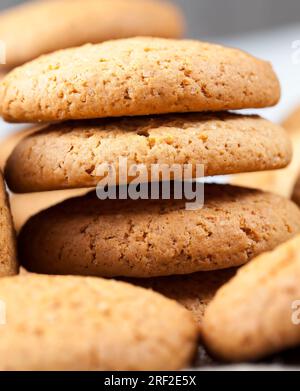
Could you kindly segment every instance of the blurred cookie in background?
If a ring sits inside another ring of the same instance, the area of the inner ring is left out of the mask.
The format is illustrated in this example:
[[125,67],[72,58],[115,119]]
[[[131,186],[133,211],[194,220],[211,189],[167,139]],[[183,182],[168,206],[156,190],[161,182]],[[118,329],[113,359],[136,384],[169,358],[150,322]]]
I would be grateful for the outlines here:
[[98,43],[106,40],[138,36],[148,36],[170,38],[178,38],[182,36],[184,28],[184,19],[179,9],[168,1],[160,0],[72,0],[65,1],[58,0],[31,1],[19,6],[11,8],[0,13],[0,39],[6,43],[6,67],[10,69],[44,54],[57,50],[89,43]]
[[[15,227],[18,232],[25,222],[33,215],[68,198],[84,194],[89,190],[85,189],[77,189],[73,190],[69,190],[20,194],[9,193],[11,210]],[[6,160],[15,147],[22,139],[41,128],[39,125],[33,126],[13,134],[0,142],[0,169],[3,170]]]
[[300,174],[299,176],[294,187],[292,196],[292,200],[299,206],[300,206]]
[[[233,185],[246,186],[272,192],[289,198],[292,196],[295,184],[300,173],[300,107],[294,111],[282,124],[288,133],[293,145],[293,159],[290,165],[286,168],[280,170],[260,172],[250,173],[245,173],[229,176],[229,183]],[[299,188],[300,186],[300,179],[299,181]]]

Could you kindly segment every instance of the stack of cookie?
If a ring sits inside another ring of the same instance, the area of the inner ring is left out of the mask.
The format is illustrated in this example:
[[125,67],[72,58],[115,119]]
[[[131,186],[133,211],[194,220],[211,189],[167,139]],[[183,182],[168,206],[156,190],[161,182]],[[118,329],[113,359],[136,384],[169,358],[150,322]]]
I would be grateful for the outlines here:
[[[277,169],[287,166],[291,159],[291,146],[284,129],[259,117],[231,113],[226,110],[264,107],[276,104],[280,94],[278,81],[270,65],[238,50],[195,41],[146,38],[132,38],[60,51],[43,57],[14,70],[4,79],[0,93],[0,109],[5,120],[17,122],[55,122],[21,141],[9,157],[5,171],[6,181],[13,192],[29,192],[90,187],[95,187],[103,178],[97,169],[104,164],[124,173],[130,181],[129,167],[143,163],[150,174],[152,164],[191,165],[195,177],[197,164],[203,164],[205,176],[222,175],[242,172]],[[196,272],[209,271],[216,280],[215,287],[232,275],[232,271],[221,271],[242,265],[263,252],[271,250],[300,231],[300,211],[292,202],[271,193],[230,186],[205,185],[205,203],[202,209],[186,210],[186,199],[154,200],[98,200],[95,190],[84,196],[65,201],[32,217],[23,228],[19,237],[19,254],[22,264],[31,272],[51,274],[131,278],[149,279],[141,283],[167,293],[193,310],[200,323],[204,308],[198,281],[203,281]],[[188,293],[185,289],[192,286],[193,282],[198,288],[196,304],[183,299]],[[126,158],[127,166],[121,166],[121,158]],[[167,276],[172,276],[167,290]],[[174,286],[181,287],[175,294]]]

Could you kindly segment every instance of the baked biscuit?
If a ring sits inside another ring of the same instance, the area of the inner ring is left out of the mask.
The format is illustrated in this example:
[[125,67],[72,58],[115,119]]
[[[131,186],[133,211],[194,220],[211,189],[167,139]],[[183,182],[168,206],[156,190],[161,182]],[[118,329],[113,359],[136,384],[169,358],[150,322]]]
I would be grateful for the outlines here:
[[208,305],[211,301],[219,288],[231,279],[235,274],[237,269],[233,268],[231,269],[217,270],[209,272],[200,272],[186,275],[138,279],[128,279],[128,282],[146,288],[151,289],[169,298],[177,301],[190,311],[191,311],[198,325],[201,326],[204,314]]
[[104,117],[131,116],[180,112],[218,111],[247,108],[260,108],[276,104],[280,96],[279,82],[270,64],[255,58],[239,50],[223,47],[218,45],[189,40],[171,40],[156,38],[139,37],[129,39],[109,41],[100,44],[68,49],[43,56],[10,72],[1,83],[0,110],[7,121],[20,122],[49,122],[61,120],[88,119]]
[[183,17],[178,8],[168,2],[152,0],[85,0],[83,5],[82,0],[63,1],[59,0],[43,1],[31,1],[26,4],[12,8],[0,14],[0,39],[6,43],[7,55],[6,65],[11,68],[20,65],[45,53],[89,43],[97,43],[112,39],[131,37],[139,35],[163,37],[168,38],[181,38],[183,31]]
[[300,255],[299,251],[300,245],[300,236],[282,245],[274,251],[260,256],[238,271],[237,275],[220,289],[206,311],[202,325],[204,341],[211,352],[219,358],[231,361],[243,361],[256,360],[271,354],[300,344],[299,310],[300,290]]
[[205,185],[205,205],[200,210],[186,210],[186,200],[99,200],[94,191],[85,196],[68,200],[33,217],[24,225],[19,236],[19,255],[24,267],[30,271],[49,274],[66,274],[93,275],[107,277],[150,277],[183,274],[234,267],[244,264],[262,252],[270,250],[300,232],[300,209],[290,201],[275,195],[258,191],[227,186]]
[[14,275],[18,273],[18,265],[16,253],[16,243],[11,214],[9,204],[7,197],[5,186],[2,175],[0,170],[0,277]]
[[0,370],[7,370],[173,370],[187,367],[193,357],[197,344],[197,327],[190,313],[174,301],[168,299],[156,293],[124,283],[94,278],[63,276],[46,276],[26,274],[15,277],[7,277],[0,281],[0,296],[6,307],[7,324],[1,326],[0,355]]
[[[245,116],[227,113],[205,114],[181,114],[152,117],[127,118],[65,123],[53,125],[31,135],[20,142],[8,160],[5,171],[5,175],[9,188],[15,192],[31,192],[96,186],[101,179],[108,175],[108,167],[111,163],[116,171],[116,179],[118,184],[134,179],[129,174],[132,167],[141,164],[145,166],[148,180],[151,180],[152,165],[156,164],[172,166],[174,164],[191,164],[193,169],[192,176],[197,177],[197,165],[203,164],[205,176],[219,175],[239,172],[281,168],[286,166],[290,161],[292,154],[290,141],[283,129],[257,116]],[[126,175],[119,176],[120,171]]]

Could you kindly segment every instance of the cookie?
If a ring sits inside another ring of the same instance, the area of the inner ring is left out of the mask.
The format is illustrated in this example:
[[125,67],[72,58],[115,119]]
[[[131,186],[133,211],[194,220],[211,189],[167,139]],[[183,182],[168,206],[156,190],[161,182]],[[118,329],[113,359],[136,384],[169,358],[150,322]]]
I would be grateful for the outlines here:
[[226,269],[207,272],[200,272],[186,275],[139,279],[128,279],[128,282],[149,289],[151,289],[169,298],[177,301],[192,313],[198,325],[201,326],[204,314],[209,303],[210,303],[218,289],[232,278],[236,274],[236,269]]
[[6,43],[7,52],[6,67],[15,67],[46,53],[61,49],[77,46],[87,43],[97,43],[112,39],[131,37],[139,35],[163,37],[168,38],[178,38],[182,36],[184,23],[182,15],[178,8],[168,2],[152,0],[113,0],[84,0],[84,7],[81,0],[64,1],[58,0],[33,2],[12,8],[0,14],[0,39]]
[[11,214],[9,204],[7,197],[5,186],[2,175],[0,170],[0,277],[14,275],[18,273],[18,265],[16,253],[16,243]]
[[289,136],[292,142],[293,150],[293,156],[291,164],[286,168],[281,170],[250,173],[245,173],[234,175],[229,178],[229,183],[233,185],[243,186],[247,186],[260,189],[265,191],[269,191],[289,198],[291,197],[295,183],[300,171],[300,131],[289,131]]
[[179,112],[220,111],[234,109],[266,107],[276,104],[280,96],[279,83],[270,64],[238,50],[198,41],[140,37],[121,40],[108,41],[101,44],[91,45],[59,51],[35,60],[10,72],[2,82],[0,101],[0,110],[7,121],[20,122],[49,122],[62,120],[87,119],[105,117],[146,115]]
[[[135,178],[129,174],[134,165],[144,164],[150,181],[154,164],[167,165],[179,164],[183,168],[185,164],[191,164],[193,169],[192,176],[197,177],[197,165],[204,165],[204,175],[209,176],[239,172],[281,168],[286,166],[290,161],[292,154],[290,142],[284,130],[277,126],[257,116],[244,116],[226,113],[207,114],[198,113],[194,114],[181,114],[151,117],[144,117],[72,122],[53,125],[45,128],[40,132],[31,135],[20,142],[8,160],[5,171],[5,175],[9,188],[15,192],[27,192],[96,186],[101,179],[108,175],[108,165],[112,164],[117,173],[117,183],[122,184]],[[125,177],[118,174],[125,171]]]
[[300,295],[300,257],[299,253],[300,237],[296,238],[282,245],[274,251],[260,256],[238,271],[237,275],[220,289],[208,307],[205,314],[202,327],[204,341],[211,352],[219,358],[231,361],[243,361],[256,360],[271,354],[300,344],[300,318],[297,311]]
[[51,274],[68,274],[91,275],[110,277],[147,277],[164,276],[227,268],[242,265],[260,253],[274,248],[300,231],[300,209],[290,201],[275,195],[247,189],[219,185],[205,185],[205,207],[194,210],[186,210],[186,200],[140,200],[99,200],[94,191],[85,196],[68,200],[33,217],[24,225],[19,236],[19,256],[24,267],[30,271]]
[[0,370],[157,370],[172,370],[184,368],[190,363],[196,349],[197,335],[197,328],[190,313],[174,301],[168,299],[156,293],[124,283],[94,278],[63,276],[45,276],[26,274],[11,278],[3,278],[0,285],[0,296],[6,307],[7,324],[1,327],[0,354]]

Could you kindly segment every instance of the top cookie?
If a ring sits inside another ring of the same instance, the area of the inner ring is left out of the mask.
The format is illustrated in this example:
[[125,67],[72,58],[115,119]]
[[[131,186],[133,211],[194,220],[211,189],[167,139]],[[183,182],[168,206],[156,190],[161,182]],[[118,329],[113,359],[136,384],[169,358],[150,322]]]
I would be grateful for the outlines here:
[[64,1],[53,0],[51,1],[30,2],[24,5],[13,8],[0,14],[0,39],[6,43],[7,51],[7,67],[11,68],[22,64],[37,57],[42,54],[87,43],[97,43],[111,39],[131,37],[139,35],[176,38],[181,37],[183,32],[183,18],[179,10],[168,2],[153,0],[84,0],[84,6],[80,0]]
[[167,113],[252,108],[259,108],[276,104],[280,96],[280,89],[278,81],[269,63],[259,60],[239,50],[191,40],[171,40],[141,37],[129,39],[110,41],[96,45],[87,45],[77,48],[69,49],[44,56],[12,71],[0,84],[0,111],[7,121],[20,122],[42,122],[75,119],[84,119],[101,117],[146,115]]

